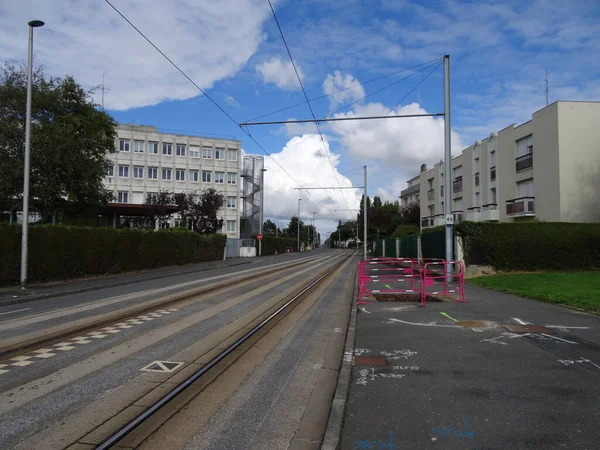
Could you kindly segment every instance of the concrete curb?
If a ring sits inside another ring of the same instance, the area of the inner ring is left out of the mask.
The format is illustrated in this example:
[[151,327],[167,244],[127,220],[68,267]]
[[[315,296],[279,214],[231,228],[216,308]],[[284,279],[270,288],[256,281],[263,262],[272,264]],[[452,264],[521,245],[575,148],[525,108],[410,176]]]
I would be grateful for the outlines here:
[[251,261],[244,261],[238,263],[213,266],[164,275],[149,275],[146,277],[133,280],[127,280],[103,284],[56,292],[52,293],[40,294],[12,299],[4,300],[0,300],[0,306],[6,306],[34,301],[43,299],[60,297],[98,290],[108,288],[123,286],[153,280],[165,278],[199,272],[227,267],[232,267],[251,263]]
[[356,297],[358,290],[357,282],[355,282],[353,296],[353,304],[350,314],[345,344],[344,353],[333,401],[322,444],[320,450],[337,450],[339,445],[349,385],[350,383],[353,358],[357,313]]

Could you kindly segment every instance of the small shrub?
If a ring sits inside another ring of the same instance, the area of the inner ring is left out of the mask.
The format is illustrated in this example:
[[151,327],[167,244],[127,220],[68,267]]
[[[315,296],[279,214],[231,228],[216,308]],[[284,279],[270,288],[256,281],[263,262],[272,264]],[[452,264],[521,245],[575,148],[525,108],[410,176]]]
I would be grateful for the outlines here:
[[394,237],[399,237],[411,235],[419,235],[420,231],[419,227],[418,227],[414,225],[399,225],[396,229],[393,234]]

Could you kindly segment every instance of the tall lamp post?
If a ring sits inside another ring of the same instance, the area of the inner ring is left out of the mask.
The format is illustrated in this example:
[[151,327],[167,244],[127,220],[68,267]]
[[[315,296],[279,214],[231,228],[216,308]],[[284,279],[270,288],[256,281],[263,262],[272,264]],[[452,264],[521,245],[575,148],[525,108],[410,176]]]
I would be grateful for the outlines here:
[[298,200],[298,215],[297,220],[298,218],[297,225],[297,250],[299,253],[300,249],[300,203],[302,199],[300,197]]
[[[268,170],[263,167],[261,170],[261,200],[260,217],[259,234],[263,234],[264,211],[264,173]],[[259,240],[258,245],[258,255],[261,256],[262,254],[262,240]]]
[[26,108],[25,143],[24,168],[23,210],[22,236],[21,257],[21,266],[20,283],[22,289],[26,288],[27,282],[28,234],[29,208],[30,161],[31,119],[32,77],[33,53],[33,28],[44,26],[44,22],[40,20],[33,20],[28,22],[29,28],[28,57],[28,74],[27,85]]

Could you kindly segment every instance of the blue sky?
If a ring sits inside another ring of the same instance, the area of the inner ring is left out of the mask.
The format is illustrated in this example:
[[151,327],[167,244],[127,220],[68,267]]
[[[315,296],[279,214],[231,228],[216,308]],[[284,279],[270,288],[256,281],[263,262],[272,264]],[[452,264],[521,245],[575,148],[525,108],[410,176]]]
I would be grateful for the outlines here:
[[[595,0],[579,0],[575,3],[551,0],[486,2],[478,1],[344,0],[280,0],[273,4],[310,99],[451,54],[452,77],[453,153],[512,123],[524,122],[545,104],[544,84],[545,70],[550,70],[550,100],[600,100],[600,3]],[[246,153],[261,154],[261,150],[159,55],[103,1],[67,1],[58,5],[36,0],[0,4],[0,52],[8,62],[21,62],[26,58],[27,21],[38,17],[48,24],[36,32],[36,62],[52,75],[73,74],[86,88],[100,84],[103,72],[110,91],[104,96],[108,111],[120,122],[154,125],[166,130],[239,138]],[[220,1],[172,0],[113,1],[116,6],[239,122],[305,101],[266,0],[224,0]],[[302,186],[344,185],[362,186],[362,174],[355,170],[367,163],[370,175],[369,192],[393,201],[421,164],[438,162],[443,154],[443,120],[427,118],[345,123],[322,126],[333,169],[313,125],[251,127],[251,133]],[[316,117],[321,117],[352,102],[358,102],[340,113],[355,116],[385,114],[427,75],[428,69],[361,101],[361,97],[383,88],[414,72],[397,74],[312,103]],[[275,163],[268,161],[266,215],[283,223],[297,210],[298,187]],[[328,211],[358,207],[358,195],[350,191],[312,192],[313,197],[303,194],[307,217],[317,211],[319,229],[330,230],[337,219],[348,219],[352,213]],[[395,109],[396,113],[443,112],[442,71],[440,66]],[[310,118],[309,107],[305,104],[264,118],[271,120]]]

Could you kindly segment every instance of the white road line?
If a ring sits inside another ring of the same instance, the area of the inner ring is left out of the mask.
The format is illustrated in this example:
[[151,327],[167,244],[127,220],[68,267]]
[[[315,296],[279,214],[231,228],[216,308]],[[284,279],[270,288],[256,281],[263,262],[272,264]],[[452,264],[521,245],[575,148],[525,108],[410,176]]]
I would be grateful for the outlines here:
[[572,326],[554,325],[543,325],[548,328],[567,329],[590,329],[590,327],[582,327]]
[[576,344],[576,342],[569,341],[565,339],[557,337],[558,336],[548,335],[550,334],[539,333],[543,336],[561,341],[567,343],[572,344]]
[[520,320],[522,319],[516,318],[514,318],[512,319],[522,325],[527,325],[530,323]]
[[428,323],[416,323],[405,321],[398,319],[391,318],[387,320],[389,320],[395,322],[403,323],[405,324],[421,326],[435,327],[439,327],[460,328],[465,328],[457,325],[439,325],[434,322]]
[[365,309],[367,308],[362,307],[359,309],[365,313],[370,314],[370,312]]
[[15,310],[7,312],[1,313],[0,314],[0,315],[4,315],[9,314],[20,312],[29,310],[32,308],[25,308],[23,309]]

